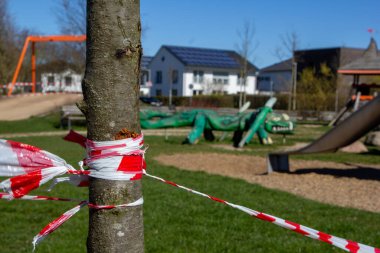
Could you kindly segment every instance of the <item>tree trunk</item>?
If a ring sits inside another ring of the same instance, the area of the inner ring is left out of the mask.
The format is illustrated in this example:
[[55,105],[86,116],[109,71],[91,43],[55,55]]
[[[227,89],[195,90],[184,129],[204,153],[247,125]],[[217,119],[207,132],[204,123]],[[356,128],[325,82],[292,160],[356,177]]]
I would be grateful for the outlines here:
[[[87,0],[87,15],[86,70],[82,85],[85,100],[77,105],[85,113],[88,130],[88,138],[92,140],[101,141],[113,140],[113,136],[123,128],[140,133],[139,112],[139,85],[140,63],[142,51],[141,47],[140,0]],[[87,249],[89,253],[126,252],[144,252],[142,206],[108,210],[100,210],[90,209]],[[118,181],[90,178],[89,195],[89,201],[98,205],[132,203],[142,196],[140,180],[134,181]]]

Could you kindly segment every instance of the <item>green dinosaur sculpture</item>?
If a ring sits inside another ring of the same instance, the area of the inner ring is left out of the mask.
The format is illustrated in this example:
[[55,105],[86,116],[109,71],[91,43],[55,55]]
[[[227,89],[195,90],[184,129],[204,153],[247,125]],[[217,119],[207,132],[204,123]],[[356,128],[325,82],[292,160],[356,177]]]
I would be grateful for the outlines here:
[[[267,133],[282,134],[292,134],[296,123],[290,121],[288,115],[273,113],[272,108],[276,101],[276,98],[272,98],[267,101],[264,107],[260,108],[254,113],[240,112],[235,115],[220,115],[212,110],[197,109],[173,114],[169,114],[149,112],[140,112],[140,121],[142,129],[149,129],[168,128],[189,126],[193,127],[186,139],[183,143],[195,144],[203,134],[206,140],[213,141],[215,138],[212,131],[219,131],[234,132],[233,142],[235,147],[241,147],[250,142],[250,141],[257,132],[259,139],[262,144],[272,144],[272,140]],[[154,117],[161,118],[157,120],[152,119]],[[248,132],[244,136],[244,132]]]

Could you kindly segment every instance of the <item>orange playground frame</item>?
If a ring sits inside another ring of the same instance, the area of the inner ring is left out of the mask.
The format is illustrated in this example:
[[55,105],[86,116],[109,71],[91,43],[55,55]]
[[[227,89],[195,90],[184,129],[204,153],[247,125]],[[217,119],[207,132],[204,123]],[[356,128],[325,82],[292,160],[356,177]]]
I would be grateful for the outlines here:
[[57,35],[53,36],[28,36],[25,41],[19,60],[15,71],[12,80],[11,85],[8,91],[8,96],[11,96],[14,86],[16,82],[23,62],[25,57],[26,52],[28,48],[29,42],[31,42],[32,54],[31,61],[32,71],[32,93],[35,93],[36,89],[36,65],[35,44],[38,42],[82,42],[86,40],[86,35]]

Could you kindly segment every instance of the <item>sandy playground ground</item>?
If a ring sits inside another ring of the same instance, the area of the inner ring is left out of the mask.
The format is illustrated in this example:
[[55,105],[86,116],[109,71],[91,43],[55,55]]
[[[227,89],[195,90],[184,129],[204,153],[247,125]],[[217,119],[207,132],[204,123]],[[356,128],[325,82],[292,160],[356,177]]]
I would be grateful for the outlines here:
[[256,156],[210,153],[204,154],[185,154],[163,155],[153,158],[162,164],[174,166],[180,169],[194,171],[204,171],[211,174],[215,174],[242,179],[248,182],[258,184],[268,188],[276,189],[289,192],[303,197],[321,202],[346,207],[350,207],[375,212],[380,212],[380,203],[379,199],[380,183],[380,167],[369,165],[348,165],[330,162],[312,161],[290,160],[291,169],[291,173],[276,173],[266,174],[266,162],[265,158]]

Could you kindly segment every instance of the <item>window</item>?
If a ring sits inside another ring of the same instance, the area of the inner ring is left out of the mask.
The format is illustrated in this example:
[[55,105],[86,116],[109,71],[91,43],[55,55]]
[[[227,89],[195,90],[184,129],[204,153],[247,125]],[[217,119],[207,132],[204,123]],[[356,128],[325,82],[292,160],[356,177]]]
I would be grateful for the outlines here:
[[156,84],[161,84],[162,82],[162,71],[156,71],[156,77],[155,78]]
[[172,82],[173,84],[177,84],[178,82],[178,70],[173,70],[172,73]]
[[156,96],[162,96],[162,90],[161,89],[157,89],[156,92]]
[[172,89],[172,96],[178,96],[178,90],[176,89]]
[[66,76],[65,79],[65,85],[67,86],[71,86],[72,84],[72,77],[70,76]]
[[239,85],[243,85],[244,83],[244,79],[242,75],[240,74],[238,74],[237,77],[238,78],[237,83]]
[[227,85],[229,82],[229,76],[228,72],[213,72],[213,83],[216,84],[222,84]]
[[48,77],[48,81],[47,79],[48,85],[53,86],[55,85],[55,79],[53,75],[49,76]]
[[140,81],[140,85],[145,85],[149,80],[149,72],[145,70],[141,70],[140,74],[141,76]]
[[203,83],[204,77],[204,71],[200,71],[197,70],[193,71],[193,82],[196,83]]
[[270,77],[266,76],[260,76],[256,79],[258,79],[258,81],[270,81]]

